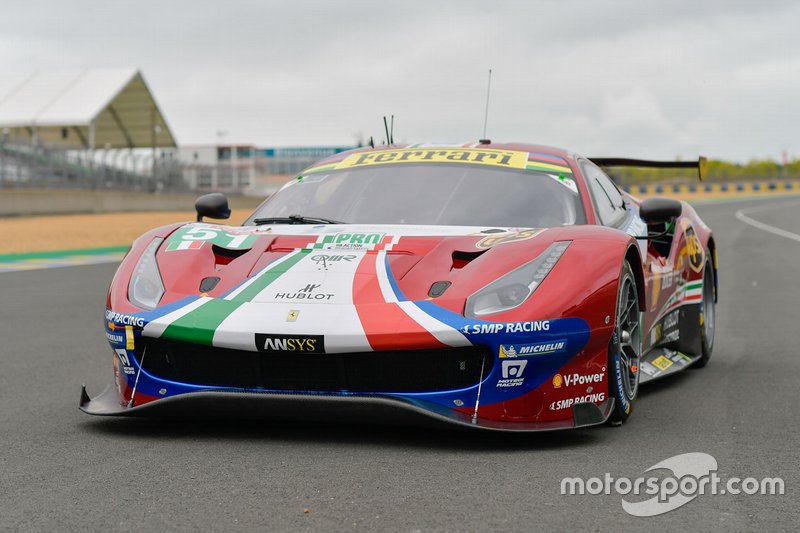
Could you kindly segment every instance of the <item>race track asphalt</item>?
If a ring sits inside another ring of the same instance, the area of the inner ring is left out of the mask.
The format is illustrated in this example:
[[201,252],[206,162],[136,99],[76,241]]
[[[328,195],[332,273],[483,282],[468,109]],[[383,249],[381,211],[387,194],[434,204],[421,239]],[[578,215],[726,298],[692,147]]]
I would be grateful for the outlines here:
[[[719,531],[796,530],[800,517],[797,488],[800,481],[800,363],[796,339],[800,329],[800,242],[746,224],[734,216],[737,210],[748,209],[752,218],[797,234],[800,198],[705,204],[696,208],[716,233],[720,266],[717,346],[709,366],[644,387],[631,420],[621,428],[603,427],[564,433],[518,435],[372,426],[235,421],[170,421],[91,418],[77,410],[81,382],[95,395],[112,380],[111,355],[102,330],[105,291],[116,268],[111,264],[0,274],[0,530],[79,531],[254,531],[421,531],[706,530]],[[647,468],[671,456],[699,451],[716,457],[720,477],[782,477],[786,488],[785,496],[701,495],[683,507],[657,517],[637,518],[623,512],[620,495],[561,496],[560,483],[563,477],[641,476]]]

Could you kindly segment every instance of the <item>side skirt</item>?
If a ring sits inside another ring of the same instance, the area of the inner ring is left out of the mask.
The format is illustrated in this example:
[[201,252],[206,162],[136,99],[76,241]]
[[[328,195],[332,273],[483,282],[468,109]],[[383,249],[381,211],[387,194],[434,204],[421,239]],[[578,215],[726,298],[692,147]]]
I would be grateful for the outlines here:
[[642,357],[640,364],[640,384],[644,384],[684,370],[700,359],[700,355],[693,355],[662,347],[655,347]]

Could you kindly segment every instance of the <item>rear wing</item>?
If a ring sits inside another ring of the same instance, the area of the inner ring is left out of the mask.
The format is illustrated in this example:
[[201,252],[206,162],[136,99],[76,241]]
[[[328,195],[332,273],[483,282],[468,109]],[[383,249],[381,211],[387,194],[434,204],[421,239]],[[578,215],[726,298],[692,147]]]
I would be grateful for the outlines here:
[[700,156],[697,161],[657,161],[622,158],[589,158],[593,163],[602,167],[628,167],[651,168],[697,168],[699,180],[703,180],[706,175],[707,169],[707,158]]

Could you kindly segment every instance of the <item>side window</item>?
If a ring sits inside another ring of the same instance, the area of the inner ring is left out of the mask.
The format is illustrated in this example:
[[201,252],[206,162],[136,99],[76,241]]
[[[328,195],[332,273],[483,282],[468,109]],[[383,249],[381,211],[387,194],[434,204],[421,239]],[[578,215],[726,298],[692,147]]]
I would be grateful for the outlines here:
[[623,198],[614,184],[608,176],[599,168],[590,162],[585,160],[581,160],[581,167],[592,194],[594,204],[598,217],[603,225],[610,226],[616,226],[623,220],[626,214],[626,210]]

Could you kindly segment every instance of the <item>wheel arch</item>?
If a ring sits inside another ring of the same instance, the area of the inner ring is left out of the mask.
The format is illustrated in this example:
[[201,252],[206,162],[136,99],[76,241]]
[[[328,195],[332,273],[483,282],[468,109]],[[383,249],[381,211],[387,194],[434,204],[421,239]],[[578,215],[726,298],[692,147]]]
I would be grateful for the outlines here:
[[640,302],[640,309],[647,309],[648,305],[646,299],[646,293],[643,263],[638,248],[635,244],[631,244],[627,249],[625,254],[625,258],[630,264],[633,271],[636,283],[637,291]]
[[714,302],[716,303],[718,300],[718,269],[717,250],[715,241],[713,235],[709,235],[707,243],[707,250],[710,257],[706,260],[711,260],[712,269],[714,285]]

